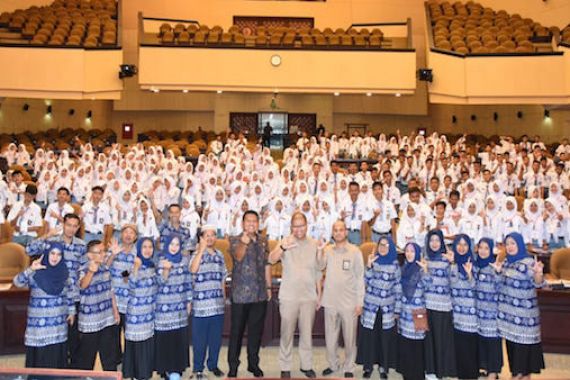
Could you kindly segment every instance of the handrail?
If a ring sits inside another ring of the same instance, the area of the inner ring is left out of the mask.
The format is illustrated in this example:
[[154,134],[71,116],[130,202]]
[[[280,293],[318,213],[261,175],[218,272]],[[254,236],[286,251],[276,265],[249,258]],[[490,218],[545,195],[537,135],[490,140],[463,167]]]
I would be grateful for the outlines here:
[[141,14],[143,22],[144,20],[155,21],[175,22],[184,23],[190,23],[200,25],[200,23],[196,20],[177,19],[167,18],[147,17],[142,16],[142,12]]

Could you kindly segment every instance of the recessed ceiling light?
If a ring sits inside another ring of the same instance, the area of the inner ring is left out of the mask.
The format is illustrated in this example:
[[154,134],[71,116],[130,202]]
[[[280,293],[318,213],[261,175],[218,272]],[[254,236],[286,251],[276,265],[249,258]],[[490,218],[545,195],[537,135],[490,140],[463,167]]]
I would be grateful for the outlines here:
[[156,88],[151,88],[151,91],[154,93],[159,93],[160,91],[160,89]]
[[365,95],[369,97],[373,95],[372,94],[371,92],[367,92],[369,93],[365,93],[367,94]]
[[224,92],[221,90],[217,90],[218,95],[219,94],[222,94]]
[[334,96],[338,96],[341,94],[338,92],[334,92]]
[[190,91],[186,89],[185,89],[181,91],[184,93],[188,93]]
[[401,94],[400,93],[396,93],[395,96],[397,97],[401,97]]

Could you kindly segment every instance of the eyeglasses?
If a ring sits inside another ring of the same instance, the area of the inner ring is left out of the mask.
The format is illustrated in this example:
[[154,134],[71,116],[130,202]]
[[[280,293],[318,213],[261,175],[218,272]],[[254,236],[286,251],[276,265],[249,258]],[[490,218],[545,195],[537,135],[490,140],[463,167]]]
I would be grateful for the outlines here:
[[304,225],[293,225],[290,227],[295,228],[301,228],[306,227],[306,224],[302,224]]

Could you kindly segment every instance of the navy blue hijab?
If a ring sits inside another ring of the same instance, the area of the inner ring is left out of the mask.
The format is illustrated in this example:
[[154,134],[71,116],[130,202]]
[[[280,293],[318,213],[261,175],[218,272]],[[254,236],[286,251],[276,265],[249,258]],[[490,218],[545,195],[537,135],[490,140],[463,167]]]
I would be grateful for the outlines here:
[[[376,249],[376,255],[375,262],[381,265],[393,264],[397,259],[397,253],[396,246],[391,236],[387,235],[389,236],[382,237],[378,242]],[[378,249],[380,242],[385,240],[389,241],[388,242],[388,250],[387,255],[383,256],[379,254]]]
[[421,259],[421,250],[420,246],[415,243],[411,242],[406,245],[404,250],[407,250],[409,246],[413,247],[415,254],[414,261],[410,262],[406,259],[402,269],[401,280],[402,289],[403,293],[408,300],[412,298],[414,293],[421,278],[421,269],[418,263]]
[[[181,255],[182,247],[182,239],[180,235],[176,234],[168,235],[165,240],[164,245],[162,248],[162,254],[164,258],[172,263],[177,264],[181,262],[182,258],[182,253]],[[175,238],[179,240],[179,249],[176,253],[172,254],[170,253],[169,248],[170,244]]]
[[[43,290],[46,293],[50,295],[56,296],[61,294],[67,283],[69,274],[68,269],[65,263],[64,254],[64,247],[62,243],[58,242],[48,242],[47,246],[43,254],[41,264],[47,268],[36,271],[34,275],[34,279],[39,288]],[[49,260],[49,256],[51,251],[58,251],[61,255],[61,259],[57,265],[51,267]]]
[[[155,265],[153,259],[154,253],[154,243],[152,239],[148,237],[144,237],[137,240],[136,248],[137,256],[141,260],[143,268],[144,267],[154,267]],[[145,258],[142,253],[142,246],[145,241],[150,241],[152,245],[153,249],[153,255],[149,258]]]
[[491,263],[493,263],[496,261],[496,257],[494,254],[494,242],[492,239],[488,238],[481,238],[479,242],[479,248],[482,242],[488,245],[490,252],[488,257],[486,258],[482,258],[478,255],[477,254],[476,264],[479,269],[482,269],[486,267]]
[[[446,247],[442,230],[437,229],[433,229],[428,232],[426,238],[426,251],[427,255],[430,260],[435,260],[440,259],[442,254],[446,252]],[[432,250],[429,243],[432,236],[435,235],[438,237],[441,245],[439,250],[435,251]]]
[[506,239],[511,238],[515,240],[518,250],[515,255],[506,254],[506,258],[508,263],[513,263],[526,258],[529,257],[523,237],[520,233],[516,232],[512,232],[506,236],[505,241],[506,243]]
[[[464,264],[471,260],[472,260],[473,254],[472,255],[471,241],[468,235],[464,234],[458,234],[454,239],[452,246],[452,249],[454,253],[454,260],[457,265],[459,272],[467,278],[467,273],[464,268]],[[468,251],[464,254],[460,254],[457,250],[457,245],[462,241],[466,242],[468,247]]]

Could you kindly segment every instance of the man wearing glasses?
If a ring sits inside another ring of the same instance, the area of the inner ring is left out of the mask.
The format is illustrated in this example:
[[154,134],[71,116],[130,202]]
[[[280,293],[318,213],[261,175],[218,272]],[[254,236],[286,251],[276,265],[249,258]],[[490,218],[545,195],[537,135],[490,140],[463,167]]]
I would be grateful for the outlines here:
[[299,354],[301,362],[301,370],[308,378],[315,378],[317,373],[313,370],[312,351],[312,330],[320,292],[320,282],[323,268],[318,259],[326,244],[324,240],[319,242],[307,236],[307,219],[301,212],[297,212],[292,215],[291,224],[291,235],[287,236],[269,255],[269,263],[274,264],[281,260],[283,269],[282,278],[279,294],[279,304],[281,320],[280,343],[280,351],[279,358],[281,370],[281,378],[291,378],[292,353],[294,333],[298,323],[299,335]]

